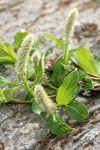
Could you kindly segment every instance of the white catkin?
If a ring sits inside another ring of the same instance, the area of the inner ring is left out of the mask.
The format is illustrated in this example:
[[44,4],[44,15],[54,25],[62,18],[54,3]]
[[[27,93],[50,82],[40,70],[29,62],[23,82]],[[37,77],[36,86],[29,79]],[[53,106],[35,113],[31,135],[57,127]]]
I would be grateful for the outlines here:
[[64,32],[63,39],[64,44],[67,44],[71,42],[71,38],[72,38],[74,30],[74,26],[76,18],[78,15],[78,10],[79,9],[75,8],[71,10],[68,15],[66,19],[65,20]]
[[23,41],[20,48],[18,49],[17,56],[16,69],[17,73],[22,74],[23,72],[26,76],[27,74],[27,70],[29,58],[29,54],[32,48],[32,46],[34,42],[34,36],[31,34],[30,34],[26,36]]
[[49,98],[44,89],[41,85],[36,85],[35,89],[34,90],[35,98],[36,102],[39,106],[42,112],[46,112],[48,114],[54,114],[56,112],[56,108],[57,108],[55,103]]
[[39,62],[41,58],[41,56],[39,52],[36,52],[32,55],[31,60],[32,60],[34,64],[34,68],[36,69],[39,65]]

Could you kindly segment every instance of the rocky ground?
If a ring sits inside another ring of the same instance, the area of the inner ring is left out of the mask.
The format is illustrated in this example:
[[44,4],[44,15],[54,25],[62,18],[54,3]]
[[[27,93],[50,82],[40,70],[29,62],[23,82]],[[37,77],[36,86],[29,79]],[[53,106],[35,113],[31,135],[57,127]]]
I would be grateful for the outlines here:
[[[0,0],[0,38],[4,40],[9,41],[13,44],[13,38],[16,32],[22,29],[25,29],[37,35],[41,34],[41,33],[46,31],[60,36],[62,34],[63,28],[64,19],[71,8],[77,7],[80,12],[76,25],[74,39],[75,43],[80,43],[85,41],[88,42],[88,46],[91,52],[96,56],[100,54],[100,0],[40,0]],[[89,97],[85,98],[79,97],[80,100],[86,102],[89,109],[90,115],[88,119],[83,123],[77,123],[79,124],[73,123],[70,119],[69,121],[75,129],[69,134],[60,137],[56,137],[48,133],[47,129],[45,127],[44,121],[37,115],[31,112],[30,106],[28,107],[24,105],[20,106],[5,105],[0,108],[0,150],[68,150],[99,150],[100,148],[100,92],[98,92],[98,96]],[[4,75],[6,77],[10,79],[16,78],[16,75],[13,69],[9,66],[0,66],[0,75]],[[17,96],[20,98],[20,92],[23,98],[24,93],[21,90]],[[57,51],[54,53],[58,53]]]

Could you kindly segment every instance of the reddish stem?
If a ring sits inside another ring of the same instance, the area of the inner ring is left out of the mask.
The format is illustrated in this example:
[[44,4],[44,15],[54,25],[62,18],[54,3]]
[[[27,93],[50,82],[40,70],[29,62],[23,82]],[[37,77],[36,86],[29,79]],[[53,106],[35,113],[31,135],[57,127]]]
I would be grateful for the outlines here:
[[29,101],[17,100],[14,100],[10,101],[6,104],[16,104],[14,105],[19,104],[31,104],[33,102]]

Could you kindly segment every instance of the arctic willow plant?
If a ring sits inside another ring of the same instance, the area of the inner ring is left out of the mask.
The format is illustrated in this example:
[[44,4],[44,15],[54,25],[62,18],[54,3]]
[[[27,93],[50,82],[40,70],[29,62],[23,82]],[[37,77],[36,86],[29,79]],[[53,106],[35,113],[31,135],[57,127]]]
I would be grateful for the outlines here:
[[[77,100],[77,96],[81,90],[84,91],[92,89],[92,90],[96,87],[100,87],[100,56],[94,60],[92,54],[84,46],[84,44],[72,47],[73,44],[72,39],[74,31],[75,21],[78,14],[78,9],[73,9],[68,15],[65,21],[64,25],[64,29],[63,33],[62,38],[58,38],[48,33],[44,33],[44,36],[36,37],[32,34],[30,34],[26,31],[17,32],[14,38],[14,47],[17,51],[16,55],[13,48],[10,43],[6,43],[0,40],[0,64],[15,64],[15,69],[17,73],[21,80],[20,82],[16,81],[9,81],[2,76],[0,76],[0,104],[6,103],[15,104],[32,104],[32,111],[38,114],[44,118],[47,127],[50,131],[56,135],[64,134],[69,132],[73,129],[67,124],[65,122],[59,113],[59,109],[63,109],[71,119],[73,119],[78,122],[83,122],[88,116],[88,111],[86,106],[81,102]],[[47,69],[47,57],[54,49],[56,47],[62,50],[62,55],[53,61],[52,70]],[[45,37],[47,37],[51,40],[55,42],[55,46],[53,47],[49,47],[45,53],[41,53],[37,50],[44,39],[46,41]],[[13,92],[22,88],[26,90],[26,95],[24,101],[18,100],[14,100]]]

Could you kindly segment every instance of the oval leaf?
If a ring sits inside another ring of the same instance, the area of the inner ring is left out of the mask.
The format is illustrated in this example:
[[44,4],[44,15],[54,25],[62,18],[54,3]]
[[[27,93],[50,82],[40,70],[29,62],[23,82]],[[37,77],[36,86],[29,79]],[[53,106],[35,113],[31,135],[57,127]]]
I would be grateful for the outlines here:
[[27,36],[29,33],[26,31],[20,31],[16,33],[14,39],[14,43],[17,49],[20,47],[22,42],[26,35]]
[[58,47],[62,47],[62,43],[56,36],[52,35],[49,33],[45,32],[44,34],[51,40],[55,42],[56,43]]
[[98,75],[98,71],[96,63],[91,53],[85,48],[81,46],[82,47],[78,47],[76,50],[76,56],[78,61],[78,65],[84,70],[89,73],[93,75]]
[[93,87],[93,82],[92,81],[89,77],[85,77],[87,78],[84,78],[85,82],[84,85],[84,89],[88,90],[89,89],[93,89],[94,85]]
[[4,103],[6,101],[5,98],[4,94],[1,88],[0,89],[0,104]]
[[34,99],[32,99],[32,111],[38,114],[41,114],[41,111],[39,107]]
[[58,86],[62,84],[63,80],[63,79],[65,76],[67,71],[65,70],[62,64],[62,62],[61,58],[59,58],[54,62],[53,71],[52,78],[54,81]]
[[7,87],[3,89],[3,93],[7,102],[13,99],[13,96],[10,89],[11,88],[7,88]]
[[8,83],[9,81],[4,78],[5,77],[0,76],[0,87],[1,87]]
[[70,103],[74,97],[76,90],[79,78],[78,73],[78,71],[74,71],[72,72],[66,77],[64,79],[63,83],[58,90],[56,99],[57,103],[57,105],[65,105]]
[[96,59],[96,63],[98,68],[99,76],[100,74],[100,57],[99,55]]
[[70,126],[66,124],[60,115],[56,114],[52,116],[49,116],[46,120],[46,124],[49,130],[56,135],[60,135],[70,132],[72,129]]
[[87,108],[83,103],[76,100],[71,100],[73,101],[69,104],[63,107],[66,112],[70,117],[78,122],[80,122],[87,118],[88,116],[88,109]]
[[6,43],[1,40],[0,41],[0,64],[3,64],[1,63],[6,64],[14,64],[16,61],[16,55],[10,43]]

